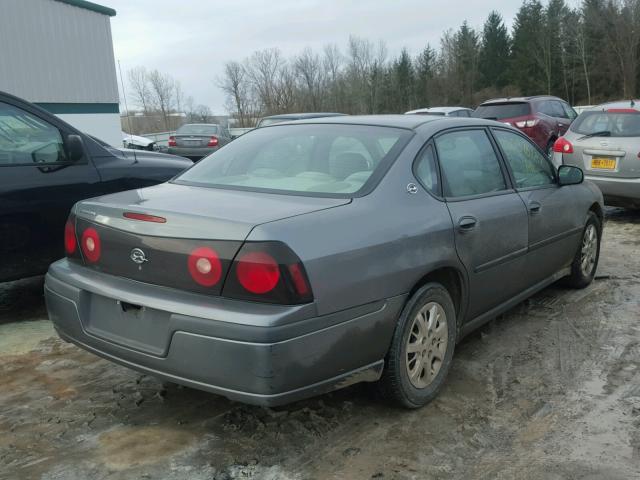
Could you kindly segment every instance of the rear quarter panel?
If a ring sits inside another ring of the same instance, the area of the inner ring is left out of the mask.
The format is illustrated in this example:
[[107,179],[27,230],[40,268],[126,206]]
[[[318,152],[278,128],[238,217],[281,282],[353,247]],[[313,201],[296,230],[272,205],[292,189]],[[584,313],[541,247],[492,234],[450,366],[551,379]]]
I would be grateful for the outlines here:
[[374,191],[367,196],[356,198],[349,204],[317,212],[259,225],[249,235],[248,240],[281,240],[290,246],[303,261],[310,280],[318,310],[321,315],[395,296],[408,293],[424,275],[439,267],[450,265],[462,271],[454,246],[452,222],[446,205],[433,197],[420,187],[417,194],[408,194],[407,183],[418,183],[411,172],[411,164],[423,141],[414,137]]

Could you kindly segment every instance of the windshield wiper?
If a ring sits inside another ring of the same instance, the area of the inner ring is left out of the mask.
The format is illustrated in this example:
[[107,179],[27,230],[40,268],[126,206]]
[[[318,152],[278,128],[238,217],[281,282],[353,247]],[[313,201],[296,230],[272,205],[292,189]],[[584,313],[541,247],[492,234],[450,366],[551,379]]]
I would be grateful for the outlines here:
[[579,140],[599,136],[607,136],[607,137],[611,135],[611,132],[607,130],[603,130],[605,131],[599,131],[588,134],[585,135],[577,139]]

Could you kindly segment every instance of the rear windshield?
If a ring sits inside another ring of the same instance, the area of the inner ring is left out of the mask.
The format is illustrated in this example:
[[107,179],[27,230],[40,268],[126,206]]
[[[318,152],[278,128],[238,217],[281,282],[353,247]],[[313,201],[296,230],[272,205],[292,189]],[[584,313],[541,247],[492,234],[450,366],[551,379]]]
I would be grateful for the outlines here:
[[212,135],[218,133],[218,125],[196,124],[188,124],[182,126],[178,128],[176,132],[177,134],[200,135]]
[[585,111],[571,125],[570,130],[576,133],[586,135],[597,133],[601,133],[601,136],[622,137],[640,137],[640,112],[616,112],[594,111]]
[[351,125],[304,124],[300,125],[278,125],[249,132],[202,160],[177,178],[173,182],[195,185],[246,190],[339,197],[357,196],[365,193],[379,181],[412,134],[409,130],[393,128]]
[[530,113],[530,105],[524,102],[499,103],[479,106],[471,115],[476,118],[494,119],[499,120],[507,118],[511,118],[529,115]]

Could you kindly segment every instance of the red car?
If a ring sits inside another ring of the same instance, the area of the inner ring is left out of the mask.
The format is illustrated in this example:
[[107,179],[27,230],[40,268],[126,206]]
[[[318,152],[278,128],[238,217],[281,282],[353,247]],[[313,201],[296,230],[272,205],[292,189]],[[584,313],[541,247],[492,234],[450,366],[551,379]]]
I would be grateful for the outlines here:
[[531,96],[529,97],[515,97],[489,100],[481,104],[473,113],[472,117],[496,120],[516,127],[532,139],[541,149],[551,156],[554,141],[564,134],[577,115],[570,105],[562,99],[552,96]]

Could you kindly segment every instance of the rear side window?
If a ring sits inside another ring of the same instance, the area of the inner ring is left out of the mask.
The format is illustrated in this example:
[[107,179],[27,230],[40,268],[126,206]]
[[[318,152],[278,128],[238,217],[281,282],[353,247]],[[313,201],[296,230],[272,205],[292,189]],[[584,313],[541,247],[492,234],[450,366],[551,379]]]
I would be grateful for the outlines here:
[[640,112],[635,111],[623,112],[589,111],[582,113],[571,125],[570,130],[579,134],[588,135],[598,133],[598,136],[625,137],[640,137]]
[[516,186],[520,188],[532,187],[549,185],[555,183],[555,173],[552,165],[545,156],[540,153],[531,142],[519,135],[514,133],[501,130],[494,130],[494,135],[503,152],[515,178]]
[[422,151],[419,155],[415,163],[414,172],[421,184],[429,191],[435,195],[440,195],[440,189],[438,183],[438,177],[435,156],[433,146],[429,143]]
[[59,130],[41,119],[9,104],[0,103],[0,166],[24,164],[45,164],[58,163],[67,161],[62,138]]
[[475,110],[472,116],[477,118],[494,119],[499,120],[507,118],[511,118],[529,115],[531,111],[529,103],[524,102],[510,102],[506,103],[498,103],[482,105]]
[[443,189],[445,197],[459,197],[497,192],[506,189],[506,183],[497,157],[489,138],[484,130],[468,130],[446,133],[436,138],[435,143],[443,179]]

